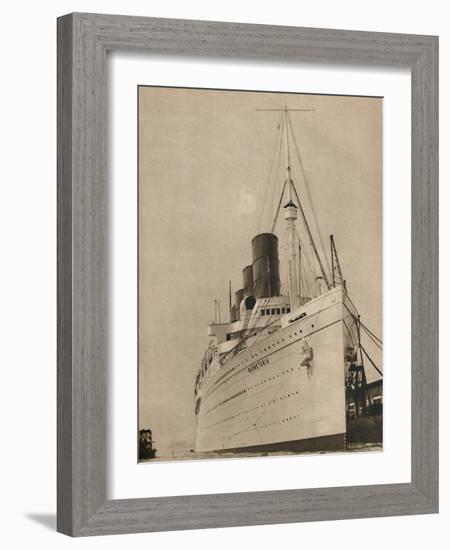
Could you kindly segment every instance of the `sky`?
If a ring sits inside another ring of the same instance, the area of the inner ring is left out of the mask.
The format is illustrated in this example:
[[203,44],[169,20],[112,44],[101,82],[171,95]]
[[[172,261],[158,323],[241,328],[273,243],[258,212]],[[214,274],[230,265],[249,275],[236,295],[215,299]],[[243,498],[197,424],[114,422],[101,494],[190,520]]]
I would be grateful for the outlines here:
[[[222,320],[228,319],[228,280],[232,281],[233,292],[242,287],[242,269],[251,262],[251,240],[258,232],[269,231],[285,177],[283,162],[271,168],[277,137],[280,113],[258,110],[283,108],[285,101],[290,109],[313,109],[309,112],[291,112],[291,118],[320,234],[316,230],[303,176],[298,163],[293,161],[293,178],[310,221],[317,245],[322,241],[329,261],[329,235],[334,234],[341,266],[349,293],[364,321],[377,335],[382,336],[382,99],[357,97],[151,87],[139,87],[139,428],[151,428],[159,455],[184,453],[193,447],[195,439],[194,382],[207,342],[207,326],[214,318],[214,299],[220,300]],[[364,343],[379,366],[382,358],[369,342]],[[368,367],[368,380],[376,378],[376,372]],[[284,234],[282,220],[279,224],[280,245]]]

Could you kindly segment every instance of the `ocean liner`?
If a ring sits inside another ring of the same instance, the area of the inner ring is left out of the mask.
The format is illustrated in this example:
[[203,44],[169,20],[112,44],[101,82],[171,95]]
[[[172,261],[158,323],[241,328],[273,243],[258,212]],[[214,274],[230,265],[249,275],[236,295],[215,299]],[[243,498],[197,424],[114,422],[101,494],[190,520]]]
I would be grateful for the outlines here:
[[[354,381],[365,382],[361,352],[359,315],[350,298],[342,274],[334,239],[330,237],[331,268],[316,244],[304,204],[300,199],[292,167],[294,158],[302,173],[303,167],[289,110],[285,105],[280,111],[276,153],[284,158],[285,174],[279,183],[281,192],[270,231],[256,235],[251,242],[252,263],[244,268],[242,288],[235,293],[235,303],[231,304],[231,282],[229,292],[229,323],[217,320],[208,326],[209,342],[195,381],[196,452],[222,451],[242,452],[343,450],[346,446],[349,403],[349,389]],[[284,242],[280,243],[275,231],[284,217]],[[285,290],[281,288],[280,257],[284,268]],[[308,186],[303,172],[303,185]],[[312,201],[307,190],[311,211]]]

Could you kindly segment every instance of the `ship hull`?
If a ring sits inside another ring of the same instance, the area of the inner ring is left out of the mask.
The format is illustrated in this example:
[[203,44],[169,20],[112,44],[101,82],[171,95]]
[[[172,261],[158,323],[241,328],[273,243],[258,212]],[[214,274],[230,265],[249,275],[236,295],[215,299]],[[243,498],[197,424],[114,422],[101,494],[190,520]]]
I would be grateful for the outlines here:
[[311,438],[295,440],[281,441],[279,442],[227,449],[227,452],[236,453],[262,453],[260,454],[275,452],[295,453],[312,452],[328,452],[344,450],[346,443],[346,434],[341,434],[333,435]]
[[[260,340],[223,363],[205,384],[198,404],[196,450],[202,452],[223,450],[249,452],[289,451],[296,452],[330,450],[342,450],[345,446],[346,421],[345,390],[345,350],[348,345],[348,337],[344,328],[353,322],[344,308],[345,294],[340,288],[332,290],[304,306],[306,315]],[[305,361],[305,348],[312,350],[311,357]]]

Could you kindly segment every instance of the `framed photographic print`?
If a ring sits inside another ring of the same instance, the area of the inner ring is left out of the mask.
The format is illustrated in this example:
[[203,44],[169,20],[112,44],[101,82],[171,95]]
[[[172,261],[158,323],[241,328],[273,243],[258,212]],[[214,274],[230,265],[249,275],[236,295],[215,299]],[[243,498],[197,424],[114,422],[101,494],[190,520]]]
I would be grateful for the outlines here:
[[437,37],[71,13],[58,22],[58,531],[75,536],[438,512],[437,224]]
[[[285,453],[372,450],[382,449],[382,341],[361,317],[353,302],[361,303],[381,334],[382,240],[382,98],[153,87],[141,86],[138,91],[139,159],[139,418],[141,460],[258,456]],[[318,220],[323,219],[339,233],[324,241]],[[336,242],[350,244],[338,253]]]

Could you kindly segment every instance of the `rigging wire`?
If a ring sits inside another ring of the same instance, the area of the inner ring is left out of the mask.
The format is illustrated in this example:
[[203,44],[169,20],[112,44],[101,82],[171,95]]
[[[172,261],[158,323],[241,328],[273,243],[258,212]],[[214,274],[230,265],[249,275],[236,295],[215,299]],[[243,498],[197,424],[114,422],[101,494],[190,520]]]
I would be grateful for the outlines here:
[[278,167],[281,147],[282,140],[281,138],[283,129],[282,127],[284,119],[283,115],[281,115],[277,126],[278,130],[277,137],[276,135],[274,150],[269,171],[269,173],[265,188],[263,204],[263,207],[261,211],[260,218],[259,222],[257,226],[257,232],[260,233],[263,223],[263,219],[268,197],[268,192],[271,187],[270,183],[271,183],[275,161],[278,158],[277,168]]
[[292,188],[294,191],[302,217],[305,227],[306,227],[311,246],[312,246],[315,256],[320,268],[322,275],[328,289],[332,288],[331,287],[328,278],[319,254],[315,245],[312,234],[308,225],[304,211],[296,187],[291,179]]
[[[358,347],[365,355],[369,361],[378,373],[383,377],[383,373],[378,367],[373,360],[369,355],[367,351],[362,344],[359,337]],[[367,329],[363,324],[360,319],[360,317],[355,315],[348,307],[344,301],[344,305],[350,315],[355,323],[357,323],[357,326]],[[356,308],[354,304],[348,295],[347,296],[352,305]],[[377,344],[380,350],[382,351],[381,345]],[[348,333],[351,334],[348,328],[347,326]],[[353,342],[353,337],[352,340]],[[380,341],[382,344],[381,340]]]
[[278,319],[274,319],[271,321],[272,316],[270,316],[269,319],[265,325],[254,332],[244,336],[242,338],[236,346],[231,350],[222,358],[221,359],[221,363],[230,353],[239,351],[238,350],[238,348],[241,348],[242,344],[244,344],[250,337],[258,335],[260,332],[274,324],[278,321]]
[[283,197],[287,183],[287,179],[286,179],[283,186],[278,205],[276,211],[273,221],[271,229],[271,233],[274,233],[278,218],[281,206]]
[[343,321],[343,322],[346,329],[351,340],[352,345],[354,349],[355,354],[356,356],[356,352],[355,348],[359,347],[358,346],[358,342],[356,341],[352,332],[348,326],[344,318]]
[[[248,326],[250,322],[251,318],[251,315],[248,319],[245,329],[244,328],[245,332],[243,336],[241,341],[247,340],[252,336],[256,336],[259,332],[260,331],[246,333],[249,329]],[[269,296],[265,298],[263,303],[261,307],[265,308],[270,301],[271,296]],[[269,316],[269,318],[265,326],[259,328],[262,330],[266,328],[267,327],[267,323],[271,320],[271,316]],[[254,325],[253,327],[249,330],[254,330]]]
[[372,365],[380,375],[381,376],[383,377],[383,372],[379,369],[375,363],[369,355],[367,351],[365,350],[364,346],[360,343],[359,345],[361,349],[364,353],[365,355]]
[[[284,119],[281,123],[280,133],[280,137],[278,149],[277,160],[276,168],[274,173],[275,175],[275,179],[278,178],[279,172],[280,174],[280,169],[282,154],[281,155],[283,141],[282,136],[284,125]],[[270,205],[274,204],[277,193],[278,187],[279,187],[276,182],[271,187],[272,191],[270,197]]]
[[[312,280],[313,284],[315,279],[316,275],[316,274],[310,262],[309,255],[303,251],[303,255],[309,268],[311,274]],[[312,285],[310,286],[308,283],[307,279],[307,275],[305,267],[303,265],[305,277],[305,281],[308,292],[308,296],[312,297],[311,291]],[[303,250],[305,250],[305,248],[302,242],[298,233],[296,231],[297,239],[298,237],[300,243]]]
[[320,244],[322,248],[322,253],[325,258],[325,262],[329,273],[330,271],[330,267],[323,242],[321,234],[319,230],[319,226],[315,211],[314,205],[310,191],[308,182],[302,159],[300,153],[290,116],[288,112],[287,116],[289,127],[290,127],[297,158],[304,181],[304,185],[306,189],[308,200],[310,204],[316,231],[318,235]]
[[[360,318],[355,315],[348,307],[344,302],[344,305],[349,313],[355,321],[360,323],[360,324],[367,333],[379,342],[379,347],[383,345],[383,341],[372,332],[360,319]],[[353,306],[354,307],[357,312],[358,310],[348,294],[347,293],[347,298]]]
[[[365,327],[362,327],[365,333],[374,344],[382,351],[383,349],[382,344],[381,344],[371,336],[372,335],[363,328]],[[361,325],[362,326],[362,322]]]
[[381,345],[383,344],[382,340],[378,337],[361,321],[361,325],[368,334],[374,339],[378,341]]
[[[231,354],[235,354],[239,352],[243,345],[250,337],[258,335],[262,331],[276,322],[279,319],[274,319],[271,323],[272,316],[270,315],[268,320],[266,324],[258,329],[254,332],[251,332],[243,335],[236,346],[227,352],[225,354],[219,361],[222,366],[224,360]],[[262,307],[266,307],[270,300],[270,297],[266,297]],[[250,318],[249,318],[246,325],[243,329],[246,333],[248,329],[248,323],[250,322]]]

